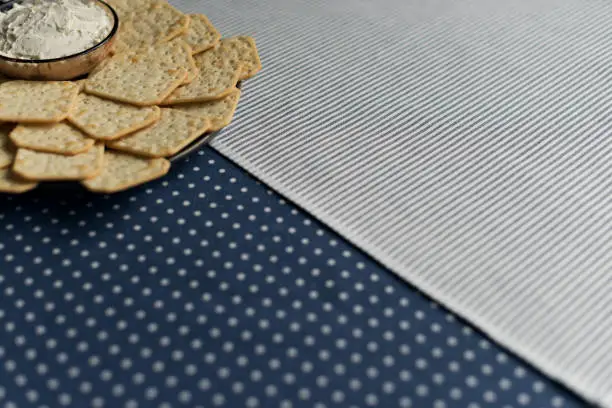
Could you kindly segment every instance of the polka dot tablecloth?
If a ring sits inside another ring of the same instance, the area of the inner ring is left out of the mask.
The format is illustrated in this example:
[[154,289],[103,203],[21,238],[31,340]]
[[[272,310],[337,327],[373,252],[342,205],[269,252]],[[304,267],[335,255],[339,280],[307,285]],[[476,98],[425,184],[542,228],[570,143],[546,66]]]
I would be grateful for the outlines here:
[[111,196],[93,196],[79,189],[52,188],[17,197],[0,196],[0,406],[7,408],[26,407],[163,407],[365,407],[464,408],[495,407],[572,408],[585,406],[583,402],[524,365],[434,303],[400,281],[343,240],[207,147],[174,167],[169,177],[134,190]]

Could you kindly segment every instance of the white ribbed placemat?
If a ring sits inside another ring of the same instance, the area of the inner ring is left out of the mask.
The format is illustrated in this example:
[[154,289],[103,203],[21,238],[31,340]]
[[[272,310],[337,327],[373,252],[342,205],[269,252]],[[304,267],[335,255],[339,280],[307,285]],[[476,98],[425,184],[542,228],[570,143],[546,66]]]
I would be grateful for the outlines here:
[[213,146],[302,206],[401,276],[485,330],[488,334],[590,400],[612,408],[612,88],[612,4],[607,0],[242,0],[211,2],[179,0],[173,2],[183,10],[205,12],[225,34],[250,34],[257,38],[264,65],[263,73],[246,85],[236,122]]

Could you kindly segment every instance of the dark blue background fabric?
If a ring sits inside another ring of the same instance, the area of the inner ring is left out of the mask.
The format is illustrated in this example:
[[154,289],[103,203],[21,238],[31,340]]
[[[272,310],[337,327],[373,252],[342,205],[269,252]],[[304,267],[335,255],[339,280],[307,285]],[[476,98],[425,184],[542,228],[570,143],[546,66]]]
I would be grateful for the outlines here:
[[112,196],[95,196],[80,189],[48,188],[20,196],[0,196],[0,406],[13,407],[296,407],[571,408],[586,406],[580,400],[526,366],[435,303],[401,281],[346,242],[208,147],[175,166],[164,180]]

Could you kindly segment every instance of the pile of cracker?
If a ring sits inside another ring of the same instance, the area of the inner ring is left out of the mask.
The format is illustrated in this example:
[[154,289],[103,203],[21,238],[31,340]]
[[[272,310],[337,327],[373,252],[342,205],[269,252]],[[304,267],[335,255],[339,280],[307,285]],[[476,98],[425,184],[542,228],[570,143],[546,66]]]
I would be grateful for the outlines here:
[[19,193],[31,190],[43,181],[78,181],[92,192],[109,193],[121,191],[164,176],[170,169],[169,159],[205,133],[220,130],[231,122],[240,97],[239,82],[252,77],[262,68],[254,40],[244,36],[223,38],[204,15],[186,15],[162,0],[129,0],[129,8],[126,0],[107,0],[120,15],[120,27],[112,56],[102,62],[87,78],[76,81],[25,81],[3,78],[0,83],[0,192]]

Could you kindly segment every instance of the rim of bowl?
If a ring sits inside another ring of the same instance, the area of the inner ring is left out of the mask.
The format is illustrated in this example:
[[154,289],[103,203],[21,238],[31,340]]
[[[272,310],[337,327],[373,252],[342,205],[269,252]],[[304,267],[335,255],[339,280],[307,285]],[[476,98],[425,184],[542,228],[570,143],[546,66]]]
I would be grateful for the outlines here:
[[[119,19],[118,15],[112,6],[102,0],[94,0],[99,3],[100,3],[111,12],[113,19],[113,27],[107,36],[100,42],[89,48],[74,54],[50,59],[39,59],[35,60],[29,59],[24,59],[8,57],[0,54],[0,60],[17,63],[35,64],[46,63],[50,63],[63,61],[88,54],[101,47],[113,38],[118,31],[119,23]],[[16,0],[10,2],[14,4]],[[10,4],[10,3],[6,3],[2,6]]]

